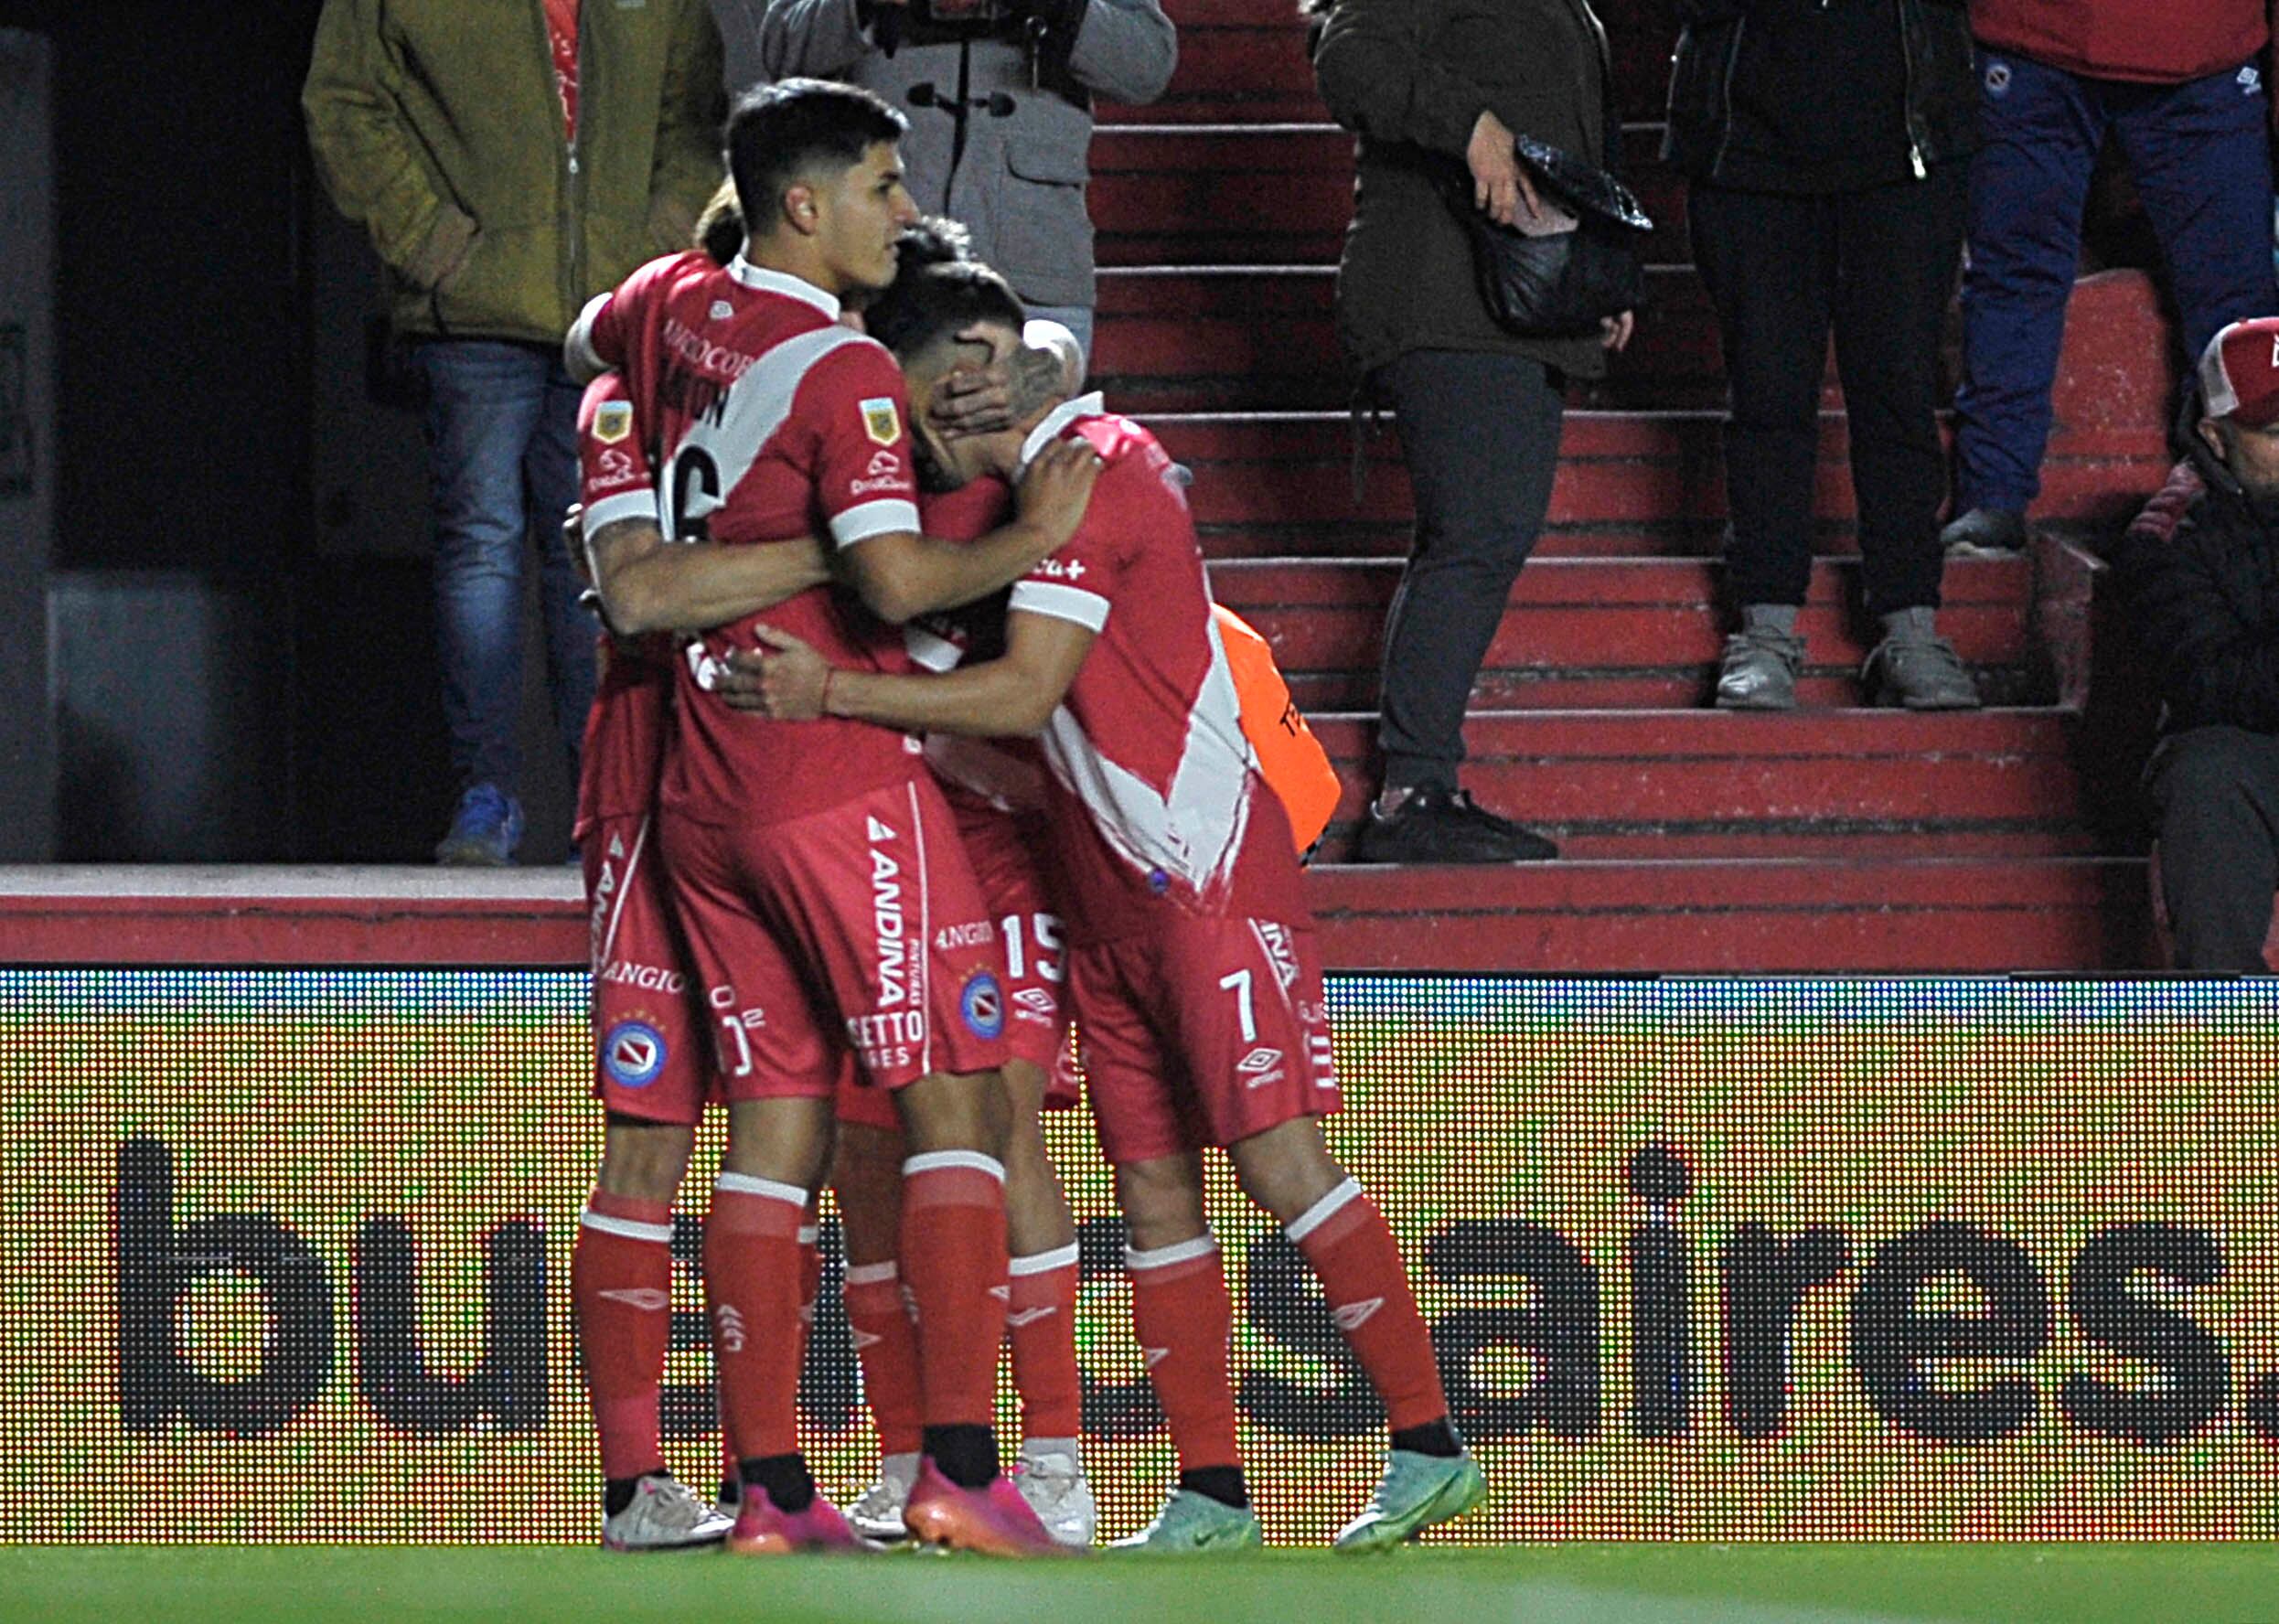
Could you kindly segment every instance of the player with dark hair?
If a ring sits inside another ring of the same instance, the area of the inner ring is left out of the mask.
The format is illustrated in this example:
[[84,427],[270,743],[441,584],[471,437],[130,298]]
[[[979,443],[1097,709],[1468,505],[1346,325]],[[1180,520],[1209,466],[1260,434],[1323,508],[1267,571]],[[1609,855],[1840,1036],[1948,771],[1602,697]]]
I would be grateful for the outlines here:
[[[1014,478],[1055,446],[1082,440],[1106,465],[1076,534],[1011,590],[1002,655],[933,677],[861,669],[779,627],[760,632],[774,655],[733,657],[733,670],[757,673],[767,713],[823,727],[856,719],[893,729],[987,737],[1040,735],[1048,764],[1054,857],[1070,920],[1065,985],[1078,1025],[1094,1114],[1128,1223],[1135,1325],[1180,1458],[1180,1483],[1156,1522],[1130,1544],[1156,1552],[1255,1545],[1260,1537],[1241,1470],[1227,1362],[1232,1306],[1203,1207],[1202,1149],[1224,1147],[1244,1191],[1274,1216],[1321,1277],[1332,1317],[1386,1405],[1393,1454],[1375,1499],[1338,1536],[1343,1549],[1381,1548],[1464,1512],[1484,1497],[1485,1482],[1451,1427],[1430,1341],[1383,1214],[1329,1154],[1317,1121],[1338,1105],[1324,999],[1289,822],[1247,741],[1177,468],[1144,428],[1102,411],[1097,395],[1036,414],[1006,433],[944,442],[919,427],[929,456],[952,485],[989,472]],[[865,317],[893,346],[918,406],[959,362],[958,337],[990,294],[978,268],[949,264],[903,276]]]
[[[990,1411],[1007,1287],[1003,1179],[1002,1008],[987,909],[914,741],[860,725],[799,730],[732,714],[709,691],[725,659],[774,628],[812,642],[854,670],[905,670],[899,636],[887,624],[999,590],[1072,532],[1098,465],[1087,447],[1040,466],[1023,485],[1015,520],[969,546],[937,543],[918,534],[904,383],[884,349],[839,323],[840,296],[893,280],[895,236],[914,218],[894,151],[901,116],[865,92],[814,81],[787,81],[744,98],[730,119],[727,151],[746,229],[745,251],[723,269],[694,252],[646,267],[580,319],[571,354],[618,369],[646,429],[655,491],[592,503],[586,517],[596,579],[610,622],[622,633],[711,626],[684,645],[657,823],[675,909],[703,980],[729,1105],[730,1140],[706,1233],[706,1271],[726,1429],[744,1490],[731,1548],[776,1550],[846,1545],[852,1536],[815,1490],[796,1438],[801,1220],[829,1159],[836,1075],[851,1043],[868,1087],[891,1090],[908,1149],[901,1196],[902,1267],[919,1318],[926,1458],[906,1514],[921,1540],[1014,1555],[1050,1549],[1049,1537],[1000,1469]],[[718,555],[819,528],[858,603],[820,587],[740,618],[720,588]],[[612,1151],[638,1165],[641,1199],[669,1201],[687,1165],[687,1136],[612,1123]]]

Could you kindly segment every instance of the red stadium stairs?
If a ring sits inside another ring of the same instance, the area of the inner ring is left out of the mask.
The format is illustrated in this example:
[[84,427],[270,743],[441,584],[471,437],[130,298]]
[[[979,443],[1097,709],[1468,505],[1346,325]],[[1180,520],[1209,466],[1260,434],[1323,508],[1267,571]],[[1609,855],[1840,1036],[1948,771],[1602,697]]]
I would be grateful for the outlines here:
[[1860,613],[1842,394],[1829,373],[1817,486],[1818,560],[1803,625],[1813,649],[1797,713],[1740,716],[1705,709],[1725,625],[1717,552],[1724,505],[1717,432],[1722,375],[1713,319],[1685,256],[1682,184],[1654,157],[1673,19],[1663,0],[1612,0],[1605,6],[1632,179],[1660,223],[1650,248],[1651,304],[1610,378],[1573,397],[1547,534],[1514,591],[1472,698],[1467,779],[1484,800],[1558,837],[1560,861],[1495,869],[1376,869],[1342,864],[1368,795],[1379,639],[1412,508],[1390,424],[1357,433],[1332,323],[1332,270],[1352,200],[1352,144],[1316,100],[1292,0],[1168,0],[1182,30],[1180,68],[1166,100],[1147,109],[1104,109],[1093,152],[1092,205],[1102,266],[1095,373],[1112,403],[1144,419],[1196,476],[1192,494],[1218,596],[1267,634],[1347,785],[1311,885],[1332,967],[1518,972],[2083,972],[2145,966],[2152,950],[2145,868],[2126,817],[2132,732],[2085,706],[2096,568],[2071,538],[2121,523],[2167,472],[2168,336],[2143,276],[2121,272],[2082,282],[2072,312],[2034,557],[1951,565],[1942,625],[1979,674],[1990,708],[1976,715],[1915,715],[1864,710],[1856,673],[1873,633]]

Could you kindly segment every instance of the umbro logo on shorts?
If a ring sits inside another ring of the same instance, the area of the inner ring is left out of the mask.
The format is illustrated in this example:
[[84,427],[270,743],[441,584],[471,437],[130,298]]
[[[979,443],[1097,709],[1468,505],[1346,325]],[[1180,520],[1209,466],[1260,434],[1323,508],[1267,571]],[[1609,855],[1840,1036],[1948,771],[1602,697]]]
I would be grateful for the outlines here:
[[1058,1310],[1052,1305],[1032,1307],[1008,1313],[1005,1320],[1009,1327],[1019,1329],[1051,1316]]
[[1341,1332],[1349,1334],[1360,1328],[1382,1308],[1385,1300],[1382,1296],[1335,1308],[1332,1312],[1333,1322]]
[[1146,1368],[1151,1370],[1168,1356],[1170,1350],[1166,1348],[1144,1348],[1143,1354]]

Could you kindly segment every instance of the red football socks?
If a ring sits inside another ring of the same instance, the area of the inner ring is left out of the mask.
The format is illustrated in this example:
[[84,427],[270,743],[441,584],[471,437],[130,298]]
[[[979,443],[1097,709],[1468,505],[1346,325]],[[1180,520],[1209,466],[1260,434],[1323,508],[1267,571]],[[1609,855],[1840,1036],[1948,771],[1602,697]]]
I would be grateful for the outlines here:
[[732,1452],[739,1460],[782,1456],[797,1452],[797,1393],[802,1341],[800,1316],[803,1289],[799,1238],[809,1193],[795,1186],[747,1175],[722,1172],[705,1227],[704,1264],[723,1427]]
[[915,1453],[919,1450],[923,1407],[917,1336],[905,1305],[896,1263],[891,1261],[847,1267],[843,1294],[851,1338],[861,1367],[864,1396],[878,1433],[881,1456]]
[[1079,1287],[1079,1248],[1074,1243],[1059,1250],[1011,1260],[1011,1296],[1006,1317],[1013,1381],[1021,1401],[1024,1439],[1076,1439],[1082,1434],[1082,1390],[1073,1326]]
[[668,1351],[670,1317],[672,1206],[594,1191],[583,1215],[573,1250],[572,1283],[582,1358],[599,1437],[603,1475],[611,1480],[636,1478],[664,1469],[659,1440],[659,1389]]
[[1158,1401],[1167,1417],[1182,1472],[1240,1465],[1235,1404],[1228,1371],[1232,1313],[1221,1255],[1208,1234],[1189,1241],[1145,1252],[1126,1248],[1126,1262],[1131,1283],[1134,1327]]
[[1378,1208],[1357,1183],[1348,1178],[1286,1229],[1321,1280],[1332,1319],[1384,1403],[1391,1429],[1397,1431],[1442,1419],[1449,1413],[1429,1333],[1418,1310],[1397,1245]]
[[909,1287],[915,1313],[926,1426],[976,1426],[987,1428],[993,1425],[995,1374],[1004,1336],[1009,1291],[1002,1164],[978,1151],[941,1151],[909,1156],[903,1164],[900,1269]]

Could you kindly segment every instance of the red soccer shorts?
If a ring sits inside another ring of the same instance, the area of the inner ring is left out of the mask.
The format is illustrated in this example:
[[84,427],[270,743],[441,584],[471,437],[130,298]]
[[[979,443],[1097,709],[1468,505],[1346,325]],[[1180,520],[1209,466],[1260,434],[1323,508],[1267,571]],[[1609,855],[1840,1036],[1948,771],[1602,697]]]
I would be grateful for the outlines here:
[[694,1126],[716,1087],[712,1044],[704,1041],[705,1011],[692,978],[683,938],[669,911],[653,820],[647,814],[599,820],[588,833],[582,852],[591,933],[592,1028],[596,1046],[594,1093],[609,1111],[653,1122]]
[[1111,1165],[1142,1161],[1238,1142],[1298,1117],[1332,1115],[1339,1104],[1321,978],[1311,935],[1273,922],[1230,917],[1175,919],[1156,933],[1075,949],[1069,956],[1068,983],[1093,1113],[1104,1153]]
[[1080,1103],[1080,1095],[1060,1061],[1069,1040],[1061,996],[1065,955],[1060,917],[1049,891],[1045,869],[1050,835],[1040,817],[1001,811],[971,796],[951,791],[947,796],[960,837],[990,908],[1003,948],[1000,978],[1005,991],[1007,1058],[1033,1063],[1048,1075],[1046,1108],[1065,1108]]
[[721,1072],[729,1087],[750,1086],[755,1096],[834,1098],[842,1057],[851,1047],[866,1086],[891,1091],[931,1074],[968,1074],[997,1069],[1003,1060],[1004,1006],[994,928],[938,790],[928,777],[879,788],[807,817],[757,827],[715,827],[669,816],[661,819],[672,900],[711,1010]]

